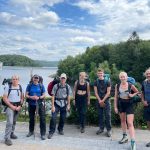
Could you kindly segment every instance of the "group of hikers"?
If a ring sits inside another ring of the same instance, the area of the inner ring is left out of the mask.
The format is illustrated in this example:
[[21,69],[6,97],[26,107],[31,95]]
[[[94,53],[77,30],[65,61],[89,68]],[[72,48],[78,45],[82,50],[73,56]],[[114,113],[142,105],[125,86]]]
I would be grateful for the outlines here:
[[[17,118],[23,104],[25,98],[28,103],[29,119],[29,132],[27,135],[27,137],[34,135],[35,125],[35,116],[37,112],[39,114],[40,122],[40,129],[41,139],[44,140],[46,139],[46,124],[44,102],[45,95],[46,91],[44,85],[39,83],[40,77],[39,75],[34,75],[32,78],[32,82],[28,85],[26,89],[25,96],[20,84],[19,83],[19,75],[12,75],[12,84],[4,89],[3,101],[6,105],[6,115],[7,119],[5,133],[5,144],[9,146],[12,145],[11,139],[17,139],[17,136],[14,134]],[[86,78],[86,72],[79,72],[79,79],[75,82],[73,91],[72,93],[71,87],[66,83],[67,77],[65,73],[60,74],[60,82],[54,85],[52,89],[52,93],[51,102],[52,105],[51,110],[51,119],[50,119],[48,139],[51,139],[56,129],[56,121],[58,113],[60,113],[59,123],[57,128],[59,135],[64,135],[64,125],[67,112],[70,110],[70,98],[73,93],[73,103],[76,107],[78,115],[79,127],[81,133],[85,133],[85,124],[87,108],[90,106],[90,85]],[[142,84],[141,92],[132,84],[128,82],[128,76],[126,72],[120,72],[119,76],[120,82],[115,86],[114,107],[115,114],[119,114],[121,122],[122,133],[123,135],[118,144],[122,144],[128,142],[127,129],[129,129],[129,133],[131,141],[131,150],[136,150],[134,122],[134,109],[133,105],[132,98],[139,95],[144,106],[144,117],[147,122],[148,127],[150,130],[150,67],[145,72],[145,79]],[[97,100],[99,125],[99,128],[96,133],[98,135],[104,132],[104,128],[105,126],[107,131],[106,134],[108,137],[112,137],[111,112],[111,103],[110,99],[111,85],[111,80],[106,80],[104,76],[105,74],[103,69],[99,68],[97,72],[98,79],[94,82],[94,92]],[[150,147],[150,142],[145,146]]]

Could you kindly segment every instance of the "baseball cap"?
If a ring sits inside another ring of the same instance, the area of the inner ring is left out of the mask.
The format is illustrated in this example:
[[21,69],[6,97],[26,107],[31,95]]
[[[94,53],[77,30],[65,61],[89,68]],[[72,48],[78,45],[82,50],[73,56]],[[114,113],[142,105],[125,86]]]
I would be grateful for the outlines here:
[[62,73],[60,76],[60,78],[64,78],[67,79],[67,77],[65,73]]

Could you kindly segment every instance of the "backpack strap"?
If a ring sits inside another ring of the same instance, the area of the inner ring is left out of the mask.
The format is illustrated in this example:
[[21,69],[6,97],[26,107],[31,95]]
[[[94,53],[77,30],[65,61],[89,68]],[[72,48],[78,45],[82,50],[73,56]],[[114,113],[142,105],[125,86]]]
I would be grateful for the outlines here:
[[[12,88],[12,84],[9,84],[8,97],[10,94],[11,90],[13,90]],[[19,85],[19,89],[22,95],[22,88],[20,84],[17,85]],[[15,90],[17,90],[18,92],[18,89],[14,89]],[[19,91],[18,93],[19,96]]]
[[59,83],[57,83],[57,88],[55,94],[55,98],[57,95],[57,93],[60,87]]

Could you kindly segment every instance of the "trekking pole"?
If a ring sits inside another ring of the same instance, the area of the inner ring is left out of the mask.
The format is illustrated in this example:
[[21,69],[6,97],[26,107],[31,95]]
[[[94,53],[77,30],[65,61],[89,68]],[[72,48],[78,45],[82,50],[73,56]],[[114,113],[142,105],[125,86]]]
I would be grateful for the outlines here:
[[38,103],[36,99],[36,106],[35,119],[34,132],[34,140],[35,138],[36,133],[36,129],[38,118]]

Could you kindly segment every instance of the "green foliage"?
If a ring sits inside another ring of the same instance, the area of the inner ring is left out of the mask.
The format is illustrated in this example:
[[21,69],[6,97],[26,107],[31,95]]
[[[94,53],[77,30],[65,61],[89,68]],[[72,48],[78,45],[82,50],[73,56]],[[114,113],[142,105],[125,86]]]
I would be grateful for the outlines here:
[[58,66],[58,74],[62,73],[63,72],[67,73],[71,82],[76,80],[80,71],[83,70],[88,73],[92,84],[96,77],[96,69],[100,66],[105,69],[106,73],[110,73],[111,74],[111,78],[114,84],[118,81],[118,75],[121,69],[127,72],[129,76],[135,77],[136,81],[140,82],[144,79],[143,74],[144,71],[149,67],[150,51],[150,41],[148,41],[140,40],[139,37],[134,38],[133,39],[131,35],[131,40],[130,38],[127,42],[123,42],[116,44],[110,44],[99,46],[94,46],[90,48],[88,47],[85,52],[85,53],[78,55],[74,57],[69,56],[64,60],[60,61],[59,65]]
[[[86,120],[87,124],[90,125],[98,125],[98,116],[97,105],[97,101],[95,97],[93,97],[92,99],[91,97],[91,102],[90,106],[87,111]],[[142,103],[139,103],[134,105],[135,115],[134,123],[135,127],[139,127],[144,129],[147,128],[146,123],[144,120],[143,115],[143,107]],[[111,119],[112,125],[116,126],[120,126],[120,118],[118,114],[115,114],[114,109],[113,98],[111,98]],[[74,105],[73,104],[72,102],[71,104],[71,113],[69,117],[67,119],[68,123],[75,123],[76,125],[77,121],[77,112]]]
[[0,55],[0,62],[3,62],[3,65],[6,66],[40,66],[34,62],[35,61],[25,56],[19,55]]

